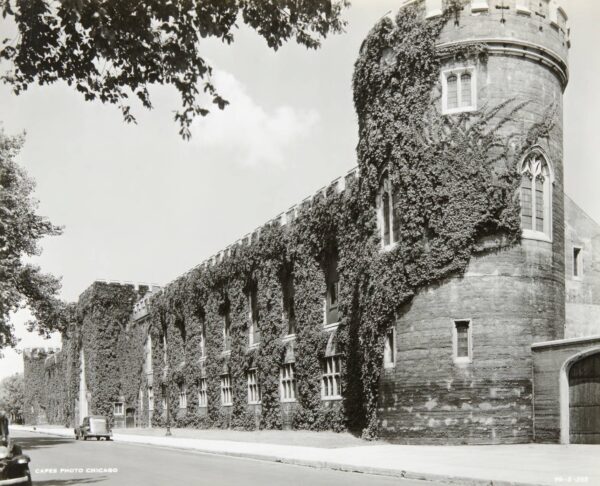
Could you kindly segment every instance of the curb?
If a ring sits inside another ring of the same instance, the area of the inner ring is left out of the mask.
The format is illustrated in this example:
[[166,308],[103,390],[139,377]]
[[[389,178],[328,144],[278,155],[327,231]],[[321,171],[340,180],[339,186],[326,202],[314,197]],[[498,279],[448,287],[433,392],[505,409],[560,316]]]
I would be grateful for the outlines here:
[[[322,469],[328,469],[333,470],[391,477],[401,479],[425,481],[447,485],[468,486],[545,486],[540,483],[528,483],[513,481],[486,479],[459,476],[443,475],[395,469],[355,465],[335,462],[292,458],[273,455],[237,452],[172,445],[164,445],[149,441],[132,441],[118,436],[113,436],[113,441],[124,444],[149,446],[175,450],[189,451],[198,453],[248,459]],[[10,427],[16,429],[30,432],[74,439],[74,433],[65,431],[59,429],[55,432],[47,429],[39,430],[25,426]]]

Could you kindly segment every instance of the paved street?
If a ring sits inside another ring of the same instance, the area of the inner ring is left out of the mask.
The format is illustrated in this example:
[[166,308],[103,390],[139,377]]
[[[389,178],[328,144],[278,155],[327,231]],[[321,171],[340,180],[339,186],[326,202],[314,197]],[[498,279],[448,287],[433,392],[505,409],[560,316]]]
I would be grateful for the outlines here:
[[36,486],[56,486],[97,484],[102,485],[142,485],[147,486],[194,485],[252,486],[291,485],[303,485],[388,486],[395,483],[404,486],[422,486],[425,482],[327,470],[318,470],[313,468],[198,453],[146,446],[92,440],[85,442],[22,431],[14,431],[12,436],[31,458],[32,477]]

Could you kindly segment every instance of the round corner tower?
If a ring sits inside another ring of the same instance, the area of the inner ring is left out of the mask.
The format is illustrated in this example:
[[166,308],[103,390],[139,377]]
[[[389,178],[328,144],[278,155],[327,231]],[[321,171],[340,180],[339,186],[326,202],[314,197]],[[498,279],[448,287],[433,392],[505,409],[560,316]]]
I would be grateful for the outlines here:
[[[509,101],[524,104],[501,130],[510,144],[515,135],[524,150],[518,161],[518,169],[523,175],[520,190],[522,234],[521,242],[510,248],[473,257],[464,275],[454,277],[417,294],[396,321],[395,356],[394,365],[383,368],[380,381],[379,428],[381,436],[400,443],[523,443],[533,441],[532,382],[531,344],[563,338],[565,313],[563,156],[563,135],[562,122],[563,94],[568,81],[567,55],[569,47],[567,16],[556,0],[463,0],[462,8],[451,14],[438,39],[441,64],[438,96],[434,97],[443,115],[490,108]],[[401,7],[416,6],[426,18],[433,20],[442,15],[451,0],[408,0]],[[483,45],[487,56],[456,55],[458,46]],[[527,136],[544,127],[549,128],[544,136]]]

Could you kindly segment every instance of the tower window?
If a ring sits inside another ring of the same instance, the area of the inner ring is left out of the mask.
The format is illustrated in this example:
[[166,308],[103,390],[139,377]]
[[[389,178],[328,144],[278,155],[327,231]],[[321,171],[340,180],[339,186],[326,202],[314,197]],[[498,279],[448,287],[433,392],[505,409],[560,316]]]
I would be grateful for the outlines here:
[[573,247],[573,277],[577,278],[581,277],[583,273],[582,258],[582,249],[579,247]]
[[386,172],[383,176],[377,203],[378,209],[378,219],[380,230],[380,235],[383,249],[391,248],[400,240],[400,218],[398,214],[398,195],[392,185]]
[[454,362],[472,362],[472,328],[470,320],[455,320],[453,327],[453,334]]
[[474,67],[462,67],[460,68],[447,70],[442,72],[442,114],[450,114],[476,110],[476,80]]
[[536,150],[526,157],[521,167],[521,185],[520,189],[521,207],[521,220],[524,237],[529,238],[543,239],[547,240],[551,239],[551,202],[552,198],[551,191],[551,175],[549,166],[544,156]]

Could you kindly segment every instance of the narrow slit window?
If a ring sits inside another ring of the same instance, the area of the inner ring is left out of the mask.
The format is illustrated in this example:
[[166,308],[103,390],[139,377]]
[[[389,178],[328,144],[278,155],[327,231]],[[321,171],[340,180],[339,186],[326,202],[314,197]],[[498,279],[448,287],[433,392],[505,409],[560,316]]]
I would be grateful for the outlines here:
[[468,320],[458,320],[454,322],[455,358],[460,361],[466,361],[471,359],[471,322]]
[[525,173],[522,175],[521,190],[521,215],[522,225],[523,229],[533,229],[532,216],[532,183],[530,174]]
[[296,330],[296,323],[294,303],[294,297],[295,291],[292,271],[288,268],[285,268],[281,276],[282,293],[283,303],[283,317],[284,321],[287,325],[287,334],[290,335],[295,334]]
[[573,276],[576,277],[580,277],[582,274],[582,249],[578,247],[574,247],[573,250]]
[[188,407],[187,406],[187,392],[186,387],[184,384],[180,384],[179,387],[179,408],[183,409]]
[[470,73],[463,73],[461,76],[461,107],[468,107],[472,105],[472,91],[471,82],[472,78]]
[[326,271],[326,290],[327,290],[325,306],[325,324],[334,324],[339,322],[339,312],[338,308],[339,302],[339,276],[337,270],[337,258],[333,256],[328,263]]
[[382,195],[383,211],[383,240],[384,246],[390,245],[390,215],[391,213],[390,208],[389,193],[385,191]]
[[249,346],[256,345],[260,342],[259,319],[258,306],[257,289],[255,284],[253,284],[250,289],[248,297],[249,305]]
[[385,339],[384,350],[384,367],[394,367],[395,363],[395,333],[393,328],[390,328],[386,333]]
[[199,407],[207,407],[207,382],[206,378],[201,378],[203,379],[200,379],[198,395]]
[[456,75],[453,74],[447,77],[447,109],[456,109],[458,106],[458,80]]

